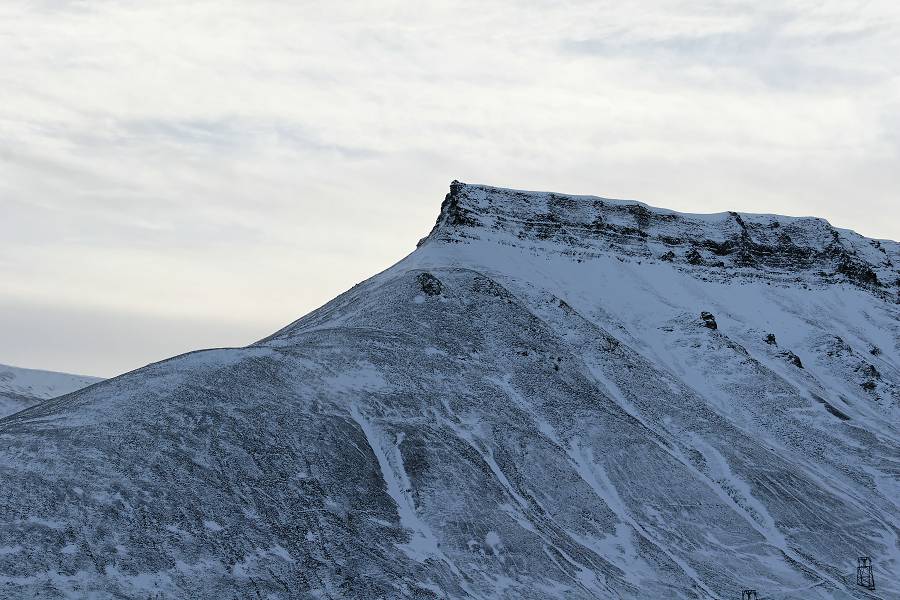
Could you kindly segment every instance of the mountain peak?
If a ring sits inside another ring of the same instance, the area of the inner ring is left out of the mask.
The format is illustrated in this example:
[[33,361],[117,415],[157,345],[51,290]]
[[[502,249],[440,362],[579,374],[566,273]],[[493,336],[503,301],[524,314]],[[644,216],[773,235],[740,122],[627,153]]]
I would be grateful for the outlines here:
[[870,239],[848,230],[836,228],[823,218],[741,213],[733,211],[711,214],[688,214],[650,206],[641,202],[580,195],[526,191],[452,181],[433,230],[419,245],[432,241],[438,243],[465,243],[477,240],[490,241],[546,253],[568,255],[579,262],[607,254],[621,258],[667,262],[695,274],[718,279],[739,276],[753,276],[795,282],[798,276],[814,284],[849,283],[895,300],[900,298],[900,243]]

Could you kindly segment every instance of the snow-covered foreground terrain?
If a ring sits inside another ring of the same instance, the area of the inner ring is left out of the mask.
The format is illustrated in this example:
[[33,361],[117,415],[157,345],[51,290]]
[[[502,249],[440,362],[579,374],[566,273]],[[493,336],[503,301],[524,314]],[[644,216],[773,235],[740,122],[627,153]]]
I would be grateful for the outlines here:
[[[762,599],[897,598],[900,591],[900,245],[870,240],[818,220],[741,214],[683,215],[626,202],[453,184],[433,231],[408,258],[250,348],[195,352],[158,363],[0,420],[0,595],[11,598],[740,598],[742,589],[757,589]],[[872,556],[878,588],[872,593],[855,586],[856,557]]]
[[43,400],[69,393],[101,381],[101,378],[38,370],[21,368],[0,364],[0,418],[33,405]]

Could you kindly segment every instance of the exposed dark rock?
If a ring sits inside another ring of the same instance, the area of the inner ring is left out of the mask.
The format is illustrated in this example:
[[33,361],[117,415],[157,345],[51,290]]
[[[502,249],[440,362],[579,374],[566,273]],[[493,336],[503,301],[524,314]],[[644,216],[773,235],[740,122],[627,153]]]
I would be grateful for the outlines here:
[[479,223],[470,210],[462,207],[459,201],[461,193],[467,186],[455,180],[450,185],[450,191],[446,196],[441,208],[442,214],[446,215],[446,221],[448,225],[455,226],[477,226]]
[[685,239],[680,237],[676,237],[664,234],[660,234],[658,238],[660,242],[661,242],[669,246],[681,246],[687,243]]
[[753,266],[757,263],[752,252],[746,249],[742,249],[736,254],[735,261],[735,266],[748,267]]
[[417,276],[417,281],[419,282],[422,292],[429,296],[435,296],[441,294],[443,287],[441,281],[431,274],[424,271]]
[[826,402],[824,405],[827,411],[834,416],[841,420],[846,421],[852,419],[848,415],[839,410],[829,403]]
[[[822,404],[827,411],[832,415],[843,421],[847,421],[851,419],[847,414],[841,411],[835,407],[830,403],[823,398],[818,395],[814,393],[810,393],[811,397],[818,402]],[[842,398],[845,402],[847,401]]]
[[725,256],[733,252],[736,246],[735,242],[731,240],[727,240],[723,242],[719,242],[711,240],[702,240],[701,243],[703,247],[709,250],[714,254],[718,256]]
[[776,336],[770,333],[766,336],[765,340],[767,344],[772,345],[777,345]]
[[511,302],[513,298],[509,291],[492,279],[486,277],[476,276],[474,279],[474,290],[481,293]]
[[628,210],[632,214],[639,229],[645,229],[650,225],[651,211],[646,207],[642,205],[631,205]]
[[880,379],[881,375],[874,365],[868,363],[864,363],[857,368],[861,373],[867,377],[874,379]]
[[703,326],[713,330],[717,330],[717,323],[714,316],[710,313],[706,311],[702,311],[700,316],[703,321]]
[[863,263],[853,260],[846,256],[838,265],[837,272],[845,276],[852,281],[859,284],[867,286],[881,286],[876,273],[870,267]]
[[686,256],[687,262],[692,265],[698,265],[702,263],[702,257],[697,249],[691,249]]
[[660,260],[667,262],[672,262],[675,258],[676,256],[674,252],[670,250],[660,256]]
[[781,357],[782,356],[797,367],[802,369],[804,368],[801,359],[793,352],[788,350],[781,353]]

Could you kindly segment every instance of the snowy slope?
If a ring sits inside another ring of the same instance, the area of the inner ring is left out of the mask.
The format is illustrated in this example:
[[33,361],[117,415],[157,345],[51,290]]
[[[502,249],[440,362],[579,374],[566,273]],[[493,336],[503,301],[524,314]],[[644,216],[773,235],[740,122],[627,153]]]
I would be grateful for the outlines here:
[[[313,598],[739,598],[743,588],[758,589],[762,598],[897,598],[900,552],[900,244],[867,239],[819,220],[743,214],[683,215],[630,202],[508,190],[453,183],[432,233],[404,260],[252,347],[195,352],[159,363],[0,420],[0,507],[0,593],[8,597]],[[864,554],[874,557],[877,591],[855,587],[855,560]]]
[[21,368],[0,364],[0,417],[19,411],[40,401],[72,392],[103,380],[99,378],[55,372]]

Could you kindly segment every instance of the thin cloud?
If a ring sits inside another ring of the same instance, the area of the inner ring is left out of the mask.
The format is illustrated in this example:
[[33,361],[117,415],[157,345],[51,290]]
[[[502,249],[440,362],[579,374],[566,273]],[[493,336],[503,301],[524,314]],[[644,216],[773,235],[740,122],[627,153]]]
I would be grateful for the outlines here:
[[[810,88],[844,90],[879,85],[893,68],[878,56],[891,41],[891,30],[883,24],[869,24],[835,31],[830,29],[792,31],[789,25],[802,17],[786,14],[765,14],[752,19],[741,29],[681,33],[618,31],[594,38],[561,40],[560,47],[564,54],[603,58],[608,60],[625,59],[664,64],[670,68],[686,68],[699,66],[716,69],[735,69],[745,71],[758,81],[777,89],[809,92]],[[848,61],[842,54],[861,57],[870,56],[875,61]],[[822,53],[829,54],[824,61]]]

